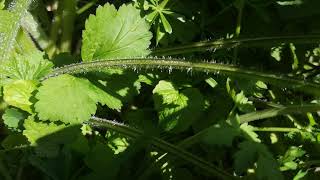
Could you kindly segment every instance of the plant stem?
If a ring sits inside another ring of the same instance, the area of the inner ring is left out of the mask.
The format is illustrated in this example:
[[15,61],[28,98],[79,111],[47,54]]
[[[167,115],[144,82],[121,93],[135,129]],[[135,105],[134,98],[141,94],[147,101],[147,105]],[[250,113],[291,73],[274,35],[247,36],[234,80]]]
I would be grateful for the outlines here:
[[306,105],[292,105],[274,108],[261,111],[258,111],[246,114],[239,116],[241,124],[257,120],[274,117],[276,116],[290,114],[298,113],[302,113],[315,112],[320,111],[320,105],[316,104],[310,104]]
[[[276,116],[295,113],[300,113],[313,112],[320,111],[320,105],[316,104],[310,104],[308,105],[293,105],[287,106],[268,109],[263,111],[259,111],[242,115],[239,116],[240,123],[245,123],[257,120],[274,117]],[[201,138],[210,130],[211,126],[207,128],[190,137],[187,138],[181,142],[179,144],[180,147],[185,148],[189,147],[194,144],[200,141]],[[295,129],[299,129],[297,128],[292,128]]]
[[279,127],[253,127],[253,131],[257,131],[270,132],[296,132],[301,131],[297,128],[293,128]]
[[62,22],[62,30],[61,43],[61,47],[60,45],[61,52],[71,52],[71,48],[72,40],[74,25],[76,14],[76,0],[63,0],[61,6],[62,4],[63,11],[61,12]]
[[79,15],[81,14],[96,4],[97,0],[92,0],[94,1],[91,1],[76,11],[76,14]]
[[[236,178],[215,166],[207,162],[180,148],[155,137],[150,137],[150,140],[153,146],[159,149],[181,158],[188,162],[193,164],[217,177],[219,177],[223,179],[236,179]],[[127,136],[134,138],[138,138],[138,137],[143,135],[143,132],[134,128],[132,128],[123,124],[108,120],[100,118],[94,117],[92,117],[88,124],[95,127],[102,127],[110,129],[120,133]]]
[[116,67],[138,69],[136,68],[153,69],[161,69],[165,68],[169,70],[170,73],[172,69],[178,69],[187,70],[187,72],[194,70],[196,71],[219,73],[236,77],[254,80],[259,80],[285,88],[289,87],[318,96],[320,96],[320,84],[303,81],[304,80],[293,79],[293,77],[287,77],[280,74],[273,74],[250,70],[229,65],[214,63],[204,62],[200,62],[197,60],[192,60],[199,62],[186,61],[181,60],[177,59],[168,59],[146,58],[139,59],[128,59],[110,60],[96,61],[85,63],[79,63],[73,64],[56,69],[51,73],[42,79],[43,80],[56,76],[63,74],[70,74],[85,73],[93,71],[100,71],[104,68],[111,68]]
[[[245,4],[245,0],[237,0],[239,1],[237,9],[238,9],[237,24],[236,23],[235,36],[233,37],[238,38],[241,32],[241,25],[243,13],[243,9]],[[238,55],[238,47],[235,47],[234,50],[234,61],[235,63]]]
[[283,36],[269,37],[247,38],[222,39],[204,42],[199,42],[188,44],[172,47],[166,48],[156,49],[150,54],[156,56],[164,56],[182,54],[186,53],[199,52],[205,51],[216,48],[220,49],[225,48],[231,48],[241,46],[241,47],[264,46],[272,45],[282,43],[306,44],[312,44],[320,42],[320,35],[302,35],[300,36]]
[[[50,31],[50,43],[46,51],[48,53],[49,57],[51,57],[55,54],[57,50],[56,46],[58,38],[60,26],[61,26],[62,19],[61,15],[63,10],[61,5],[59,4],[58,4],[58,8],[54,13],[54,15]],[[59,3],[57,2],[59,1],[54,1],[54,3]]]

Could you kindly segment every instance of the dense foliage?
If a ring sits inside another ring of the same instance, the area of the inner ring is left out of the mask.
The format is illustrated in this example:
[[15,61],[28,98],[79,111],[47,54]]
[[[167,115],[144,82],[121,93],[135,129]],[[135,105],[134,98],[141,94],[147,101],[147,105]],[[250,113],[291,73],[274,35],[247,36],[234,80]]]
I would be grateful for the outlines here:
[[314,0],[126,0],[0,0],[0,132],[0,179],[11,180],[45,179],[52,180],[157,179],[258,179],[262,180],[301,179],[320,179],[320,23],[320,1]]

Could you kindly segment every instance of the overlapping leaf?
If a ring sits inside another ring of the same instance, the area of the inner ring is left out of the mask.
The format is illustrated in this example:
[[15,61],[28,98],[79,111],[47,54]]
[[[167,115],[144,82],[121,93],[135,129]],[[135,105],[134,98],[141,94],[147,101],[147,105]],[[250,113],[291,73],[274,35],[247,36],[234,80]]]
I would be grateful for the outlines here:
[[162,80],[164,81],[160,81],[153,91],[155,104],[155,107],[158,112],[159,118],[159,122],[160,126],[162,126],[164,130],[168,131],[173,130],[177,132],[185,130],[200,116],[202,111],[204,107],[204,100],[201,94],[197,89],[191,88],[186,89],[180,92],[175,88],[171,82],[166,81]]
[[97,106],[95,105],[99,102],[102,104],[107,106],[112,109],[121,109],[122,104],[119,100],[114,98],[89,82],[88,80],[74,77],[69,75],[62,75],[57,77],[49,79],[43,82],[43,86],[40,87],[36,97],[39,101],[35,104],[35,108],[38,113],[39,118],[42,120],[59,121],[59,120],[65,123],[81,123],[89,119],[91,115],[95,113]]
[[273,156],[263,144],[258,143],[251,141],[245,141],[239,144],[240,149],[235,155],[235,164],[234,164],[236,172],[240,173],[244,173],[248,168],[253,167],[255,162],[257,163],[256,170],[256,174],[259,180],[260,179],[264,179],[268,180],[279,179],[279,180],[283,179],[283,177],[279,169],[279,166],[277,162],[273,157]]

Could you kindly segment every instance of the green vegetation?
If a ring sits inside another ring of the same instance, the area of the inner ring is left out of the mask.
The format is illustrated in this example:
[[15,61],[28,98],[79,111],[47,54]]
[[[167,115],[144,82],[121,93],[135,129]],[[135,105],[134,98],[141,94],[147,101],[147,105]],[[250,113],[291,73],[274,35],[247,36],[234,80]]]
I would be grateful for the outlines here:
[[43,179],[52,180],[157,179],[161,180],[180,179],[257,179],[261,180],[302,179],[318,179],[320,162],[320,26],[320,2],[313,0],[130,0],[123,1],[115,0],[0,0],[0,118],[0,179],[13,180]]

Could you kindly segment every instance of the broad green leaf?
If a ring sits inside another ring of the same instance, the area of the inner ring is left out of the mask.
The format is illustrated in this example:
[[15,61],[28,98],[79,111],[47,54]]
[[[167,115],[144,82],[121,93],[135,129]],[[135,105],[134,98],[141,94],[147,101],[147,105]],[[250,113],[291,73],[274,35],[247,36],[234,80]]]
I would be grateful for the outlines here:
[[55,123],[50,123],[36,122],[32,116],[29,117],[29,118],[24,121],[24,126],[25,130],[23,131],[23,135],[25,135],[30,143],[30,144],[34,146],[37,145],[37,141],[44,137],[62,130],[67,127],[67,126],[63,124],[59,125],[53,124]]
[[217,145],[232,146],[233,139],[239,135],[240,134],[240,130],[225,123],[220,123],[222,124],[217,124],[211,127],[204,135],[202,139],[206,144],[213,145]]
[[65,123],[81,123],[85,121],[90,119],[91,115],[94,114],[97,108],[97,104],[99,101],[102,105],[106,105],[112,109],[120,109],[122,105],[121,101],[118,100],[103,91],[85,79],[79,78],[74,77],[70,75],[62,75],[57,77],[49,79],[43,82],[43,86],[40,87],[36,97],[39,101],[35,104],[35,108],[38,113],[39,118],[42,120],[59,121],[59,120]]
[[70,125],[68,126],[64,124],[56,124],[52,122],[50,123],[41,122],[35,121],[33,117],[29,116],[24,122],[24,126],[25,130],[23,131],[23,135],[26,136],[31,145],[36,147],[36,151],[39,156],[53,157],[57,156],[59,149],[59,145],[69,144],[75,141],[80,134],[81,136],[80,125]]
[[257,162],[256,174],[257,174],[258,179],[265,180],[273,180],[275,179],[280,180],[284,179],[284,178],[280,171],[278,162],[273,158],[269,152],[260,152]]
[[32,92],[36,90],[37,86],[37,82],[30,80],[17,80],[5,85],[3,89],[3,95],[4,101],[8,104],[12,106],[14,106],[30,113],[32,113],[31,106],[33,103],[29,100],[32,95]]
[[248,168],[250,168],[254,167],[254,163],[256,162],[256,175],[258,179],[265,180],[283,179],[283,177],[280,171],[278,163],[273,157],[273,156],[268,150],[265,145],[251,141],[245,141],[239,144],[239,146],[240,150],[235,154],[234,159],[235,157],[234,166],[237,173],[241,173],[245,172]]
[[253,130],[253,126],[246,124],[248,123],[242,123],[240,127],[242,131],[243,134],[244,132],[244,136],[247,137],[252,140],[256,142],[259,142],[260,144],[261,141],[258,136],[258,134],[256,134]]
[[114,6],[107,3],[106,5],[98,7],[95,15],[91,15],[86,22],[84,31],[83,32],[83,42],[81,54],[84,61],[89,61],[101,59],[136,57],[147,56],[149,52],[148,48],[150,44],[150,40],[152,36],[151,32],[149,32],[149,26],[145,19],[141,18],[138,10],[131,5],[122,5],[117,12]]
[[[99,142],[92,148],[92,149],[85,158],[84,161],[87,166],[102,179],[115,179],[115,177],[119,169],[119,160],[118,163],[116,157],[111,149],[106,145]],[[108,171],[108,173],[105,172]]]
[[3,121],[5,125],[9,128],[14,130],[18,130],[19,126],[21,123],[21,122],[25,117],[22,112],[21,112],[14,108],[10,108],[5,111],[5,112],[2,116]]
[[11,7],[10,5],[9,10],[0,10],[0,20],[1,18],[0,25],[0,62],[3,61],[8,60],[10,57],[16,41],[16,36],[20,28],[21,19],[24,17],[27,12],[27,10],[32,1],[33,0],[13,0],[13,2],[11,2]]
[[23,55],[17,54],[14,55],[10,61],[6,61],[1,64],[0,69],[0,78],[7,80],[5,81],[12,80],[38,80],[48,74],[52,70],[53,64],[49,61],[43,58],[43,53],[39,51],[40,52],[37,52],[27,53]]
[[188,88],[180,92],[175,88],[171,82],[162,80],[156,86],[153,91],[154,96],[155,107],[158,112],[159,118],[159,123],[162,128],[166,131],[174,130],[176,132],[180,132],[185,130],[190,127],[195,120],[200,116],[204,107],[204,99],[200,92],[196,89],[192,88]]

